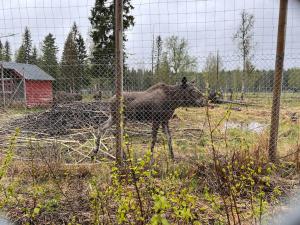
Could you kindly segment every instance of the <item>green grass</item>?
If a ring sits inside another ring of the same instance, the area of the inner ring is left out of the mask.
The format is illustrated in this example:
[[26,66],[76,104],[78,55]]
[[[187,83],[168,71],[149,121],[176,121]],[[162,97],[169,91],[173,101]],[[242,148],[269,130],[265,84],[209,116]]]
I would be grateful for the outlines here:
[[[221,121],[228,110],[228,105],[223,105],[209,110],[209,112],[213,125],[216,129],[214,133],[216,141],[215,143],[218,148],[224,151],[242,146],[246,148],[252,149],[257,147],[257,145],[262,145],[267,149],[271,117],[271,105],[242,107],[242,111],[236,111],[232,110],[228,119],[226,120],[237,123],[243,123],[258,122],[265,126],[264,132],[258,133],[242,130],[238,128],[232,128],[225,131],[224,125],[226,121]],[[195,149],[205,148],[207,150],[208,144],[209,132],[206,115],[206,109],[204,108],[198,109],[194,108],[182,109],[177,109],[176,114],[179,119],[170,120],[171,131],[173,135],[175,155],[180,156],[195,155]],[[295,150],[298,140],[300,132],[299,122],[292,122],[289,116],[289,112],[299,112],[300,107],[293,103],[295,106],[282,107],[280,117],[279,139],[278,146],[279,154],[283,155],[291,151]],[[151,136],[146,137],[145,136],[132,138],[135,146],[141,147],[140,140],[143,140],[143,145],[144,147],[146,138],[148,142],[148,146],[150,146]],[[167,148],[163,133],[159,137],[159,142],[156,148],[156,151],[163,151]],[[226,139],[227,146],[225,146],[224,141]]]

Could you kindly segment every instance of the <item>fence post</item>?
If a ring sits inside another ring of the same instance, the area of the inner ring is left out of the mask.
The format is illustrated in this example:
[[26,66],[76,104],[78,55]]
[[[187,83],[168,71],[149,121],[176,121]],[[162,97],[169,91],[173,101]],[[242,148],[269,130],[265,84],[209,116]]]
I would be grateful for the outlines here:
[[23,85],[24,99],[24,108],[26,111],[27,107],[27,90],[26,83],[25,74],[25,70],[23,66],[22,73],[23,79],[22,77]]
[[123,70],[123,0],[115,0],[115,49],[116,71],[116,79],[115,83],[116,89],[116,101],[117,105],[116,110],[117,110],[116,115],[116,155],[117,165],[121,165],[123,157],[123,115]]
[[1,65],[1,82],[2,90],[3,104],[4,109],[6,105],[6,101],[5,96],[6,98],[5,94],[5,90],[4,75],[4,70],[2,62]]
[[282,80],[284,60],[285,49],[286,27],[287,14],[288,0],[280,0],[279,17],[278,25],[277,46],[275,69],[273,89],[273,102],[272,106],[271,125],[270,129],[269,150],[269,160],[272,162],[276,162],[277,158],[277,151],[278,131],[279,123],[280,103]]

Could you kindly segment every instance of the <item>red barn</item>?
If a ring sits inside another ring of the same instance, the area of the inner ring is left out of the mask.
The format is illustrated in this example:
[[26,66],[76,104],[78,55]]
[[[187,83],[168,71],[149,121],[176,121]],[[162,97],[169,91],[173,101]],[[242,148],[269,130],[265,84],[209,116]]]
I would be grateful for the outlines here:
[[53,90],[52,83],[55,79],[52,77],[36,65],[26,64],[11,62],[0,62],[0,99],[3,105],[8,105],[22,103],[29,107],[42,106],[46,106],[51,104],[53,100]]

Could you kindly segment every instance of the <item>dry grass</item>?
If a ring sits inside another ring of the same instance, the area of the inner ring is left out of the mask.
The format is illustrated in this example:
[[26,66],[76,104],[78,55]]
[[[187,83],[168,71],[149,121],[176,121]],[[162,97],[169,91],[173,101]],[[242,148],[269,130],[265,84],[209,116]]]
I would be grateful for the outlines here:
[[[93,147],[94,139],[92,135],[70,136],[65,136],[53,141],[41,138],[32,144],[26,135],[22,134],[16,146],[15,159],[10,167],[7,177],[2,182],[2,186],[13,189],[13,196],[9,203],[4,204],[11,218],[17,219],[19,223],[29,222],[35,224],[92,224],[94,212],[91,208],[91,190],[90,181],[96,177],[100,191],[106,191],[112,184],[112,169],[113,165],[111,161],[103,159],[103,154],[99,156],[93,164],[87,156]],[[157,189],[176,195],[183,188],[187,188],[189,195],[195,197],[196,203],[193,212],[199,216],[205,225],[217,218],[224,216],[224,205],[221,204],[221,215],[216,211],[212,210],[212,204],[203,196],[204,187],[209,186],[219,198],[218,189],[214,189],[215,181],[217,175],[214,171],[210,133],[205,108],[181,108],[176,111],[176,117],[170,121],[171,130],[174,142],[175,164],[169,160],[165,136],[160,132],[155,150],[156,166],[156,175],[152,181]],[[249,151],[254,159],[261,164],[257,164],[255,168],[266,164],[258,160],[265,159],[268,146],[268,127],[260,133],[235,128],[229,129],[224,129],[226,120],[238,123],[249,123],[253,121],[268,125],[270,120],[270,106],[262,97],[260,106],[241,107],[241,111],[231,110],[229,117],[225,118],[229,105],[221,105],[209,110],[213,128],[217,128],[214,132],[214,146],[217,150],[220,157],[224,156],[223,166],[227,164],[228,157],[235,153],[241,153]],[[294,152],[298,148],[299,130],[299,121],[292,121],[290,115],[294,112],[299,112],[300,108],[292,101],[282,106],[278,148],[281,157]],[[151,126],[144,124],[129,124],[127,131],[134,158],[140,158],[145,155],[149,148],[151,140]],[[297,174],[297,169],[294,163],[295,153],[285,158],[284,166],[271,176],[272,188],[279,186],[287,195],[289,190],[295,184],[290,184],[286,180],[294,180]],[[0,114],[0,126],[15,118],[25,115],[22,110],[14,110]],[[104,144],[112,155],[114,146],[111,131],[105,135]],[[125,183],[123,192],[134,193],[134,185]],[[112,211],[109,213],[116,215],[118,209],[116,203],[110,199],[113,204],[107,203]],[[243,206],[249,204],[249,199],[240,197],[238,202]],[[41,212],[34,216],[34,210],[39,204],[43,206]],[[0,158],[2,162],[7,150],[2,148]],[[145,195],[149,204],[153,204],[152,196]],[[247,224],[252,219],[245,216],[242,224]],[[140,186],[141,190],[147,190],[147,183]],[[175,224],[185,224],[179,222],[170,216]],[[239,162],[243,162],[245,157],[240,156]],[[270,189],[267,193],[271,194],[274,189]],[[250,210],[246,206],[245,211]]]
[[[211,119],[213,122],[213,126],[219,126],[214,135],[218,139],[219,147],[227,151],[242,142],[253,147],[257,145],[258,141],[265,140],[264,146],[267,147],[271,105],[262,103],[257,106],[239,107],[242,111],[231,110],[229,118],[223,119],[230,105],[218,105],[213,109],[210,110]],[[201,158],[204,151],[207,151],[208,127],[205,108],[183,108],[177,110],[175,118],[170,121],[171,131],[173,136],[175,153],[178,158],[185,158],[189,157],[196,158]],[[58,137],[53,139],[48,137],[44,138],[44,145],[43,139],[39,139],[39,143],[43,146],[51,145],[50,142],[54,142],[59,145],[63,153],[67,152],[69,156],[64,156],[68,163],[77,162],[87,163],[88,156],[94,144],[93,129],[86,129],[82,130],[78,129],[73,131],[73,135]],[[299,119],[296,123],[291,120],[291,114],[295,112],[299,112],[300,107],[290,101],[283,101],[283,106],[281,110],[281,118],[279,134],[279,154],[283,156],[295,150],[298,146],[299,128]],[[142,151],[136,154],[141,155],[145,153],[145,149],[149,149],[151,140],[151,126],[144,124],[128,124],[127,131],[130,137],[131,142],[135,148]],[[225,124],[226,120],[238,124],[256,122],[266,126],[262,133],[249,132],[236,129],[229,129],[225,131]],[[33,111],[13,110],[9,110],[0,115],[0,126],[22,116],[27,113]],[[113,154],[114,145],[112,132],[108,132],[103,137],[103,150]],[[164,135],[160,132],[155,151],[167,157],[168,153]],[[24,137],[19,144],[22,148],[27,146],[30,139],[34,143],[34,135],[29,138],[25,132]],[[101,160],[104,155],[102,153],[98,159]],[[5,128],[1,128],[2,132],[6,132]],[[227,146],[223,145],[226,138]],[[269,98],[259,98],[265,101]],[[249,100],[254,101],[255,96]],[[73,152],[70,157],[69,151]]]

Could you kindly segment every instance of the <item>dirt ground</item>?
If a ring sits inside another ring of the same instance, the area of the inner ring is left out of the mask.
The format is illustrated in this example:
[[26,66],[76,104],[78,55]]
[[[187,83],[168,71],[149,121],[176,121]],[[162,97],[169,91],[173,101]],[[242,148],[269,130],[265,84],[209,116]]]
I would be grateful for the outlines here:
[[[175,155],[179,158],[185,157],[197,158],[202,157],[207,151],[209,135],[208,115],[212,124],[216,141],[216,146],[226,152],[238,148],[242,145],[246,148],[254,148],[257,146],[263,146],[267,149],[268,143],[269,127],[271,115],[271,107],[269,99],[260,98],[254,96],[248,100],[253,103],[256,98],[259,103],[250,106],[228,105],[229,104],[216,105],[212,108],[182,108],[177,110],[173,118],[170,122],[170,126],[174,144]],[[46,112],[38,110],[8,110],[0,115],[0,132],[6,135],[8,141],[8,134],[12,134],[17,126],[21,128],[21,133],[19,141],[19,145],[24,147],[29,141],[38,143],[42,145],[55,143],[59,144],[62,152],[72,152],[72,157],[66,156],[66,162],[86,162],[90,153],[94,146],[97,132],[97,126],[107,119],[106,115],[98,105],[95,106],[90,103],[77,103],[70,106],[60,108]],[[298,149],[300,107],[289,98],[285,98],[281,110],[278,149],[281,156],[288,154]],[[132,145],[136,147],[138,156],[145,154],[145,149],[149,149],[151,141],[151,125],[142,123],[127,123],[126,132]],[[108,152],[111,156],[114,154],[113,128],[102,135],[101,142],[102,153]],[[168,150],[165,138],[160,129],[156,151],[159,154],[168,157]],[[98,160],[106,156],[100,153]]]
[[[174,206],[165,214],[173,224],[192,224],[182,221],[181,213],[171,213],[173,209],[187,209],[203,224],[209,224],[217,218],[224,221],[224,206],[220,203],[223,193],[216,181],[212,157],[213,147],[222,156],[237,155],[237,162],[234,172],[222,177],[226,189],[228,175],[235,174],[242,183],[244,176],[250,176],[247,171],[255,174],[254,187],[245,186],[248,193],[255,191],[250,199],[242,190],[238,194],[238,206],[245,224],[252,219],[249,215],[257,211],[248,207],[251,201],[261,195],[262,190],[265,195],[263,203],[272,206],[277,202],[270,199],[276,195],[286,196],[291,188],[295,185],[297,166],[293,152],[298,149],[299,129],[298,115],[300,108],[294,101],[285,101],[281,111],[278,149],[280,157],[289,156],[284,158],[285,164],[274,173],[269,172],[270,168],[264,162],[267,149],[271,105],[261,98],[261,104],[253,106],[217,105],[213,108],[179,108],[170,122],[170,126],[174,144],[175,162],[170,162],[166,140],[161,130],[155,150],[156,174],[151,180],[149,176],[152,172],[142,159],[148,153],[151,141],[151,125],[141,123],[129,123],[126,128],[128,152],[136,161],[136,166],[129,166],[139,173],[137,186],[133,185],[130,173],[126,173],[125,183],[117,184],[113,180],[117,175],[112,161],[107,157],[114,155],[113,128],[101,135],[100,151],[93,162],[90,156],[94,146],[97,129],[89,124],[91,120],[86,123],[79,123],[85,127],[78,126],[78,120],[63,133],[53,135],[39,130],[45,126],[56,127],[46,119],[57,115],[43,110],[8,110],[0,115],[1,155],[1,162],[9,162],[11,153],[13,159],[4,179],[0,179],[0,186],[8,191],[0,199],[10,218],[16,219],[20,223],[24,222],[46,224],[55,221],[59,224],[65,223],[74,224],[91,224],[96,216],[102,215],[101,219],[105,222],[109,210],[112,221],[116,221],[115,216],[127,207],[127,201],[135,204],[136,188],[139,187],[145,205],[157,206],[154,202],[149,188],[153,185],[165,198]],[[11,152],[3,142],[8,143],[18,123],[22,129]],[[133,205],[131,211],[127,211],[128,220],[134,219],[137,207]],[[75,112],[62,114],[73,119],[84,112],[77,110]],[[253,157],[263,161],[253,161],[243,155],[250,151]],[[94,206],[95,202],[103,207],[104,212]],[[218,163],[226,163],[228,158],[224,157]],[[207,187],[211,190],[212,194],[204,192]],[[149,209],[148,220],[154,211]],[[59,113],[62,122],[67,119]],[[225,202],[232,200],[229,194]],[[225,164],[222,170],[232,164]],[[212,147],[211,133],[214,143]],[[120,190],[121,196],[117,196]]]

